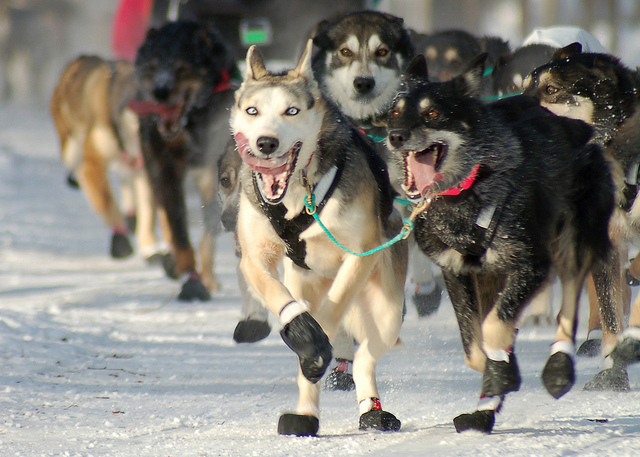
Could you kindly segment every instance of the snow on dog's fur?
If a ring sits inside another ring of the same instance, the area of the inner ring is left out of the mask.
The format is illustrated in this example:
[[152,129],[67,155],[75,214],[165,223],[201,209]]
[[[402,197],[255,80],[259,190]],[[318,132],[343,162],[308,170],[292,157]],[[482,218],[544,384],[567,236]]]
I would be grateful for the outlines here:
[[[317,215],[336,240],[352,251],[363,252],[377,247],[400,231],[402,222],[393,205],[393,192],[384,162],[361,134],[350,126],[334,106],[325,101],[313,77],[310,64],[311,44],[310,40],[295,70],[280,74],[268,73],[257,49],[252,46],[247,55],[247,74],[237,94],[231,118],[231,128],[244,164],[241,170],[241,192],[238,220],[238,236],[242,251],[241,269],[253,290],[281,321],[283,341],[299,356],[300,368],[298,379],[300,394],[296,413],[282,415],[278,426],[281,434],[316,435],[319,424],[319,381],[331,360],[330,338],[335,335],[340,324],[360,343],[353,364],[353,373],[360,410],[360,427],[397,431],[401,424],[393,415],[381,409],[375,378],[375,362],[396,343],[402,319],[407,256],[405,241],[370,256],[358,256],[341,250],[306,211],[304,203],[310,192],[314,194]],[[283,261],[284,277],[279,277],[278,266]]]

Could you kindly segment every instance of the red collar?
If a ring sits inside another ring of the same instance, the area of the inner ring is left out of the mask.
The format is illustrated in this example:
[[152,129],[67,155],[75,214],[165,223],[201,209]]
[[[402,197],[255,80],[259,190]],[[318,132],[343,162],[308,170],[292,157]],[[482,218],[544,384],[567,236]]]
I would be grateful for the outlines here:
[[441,195],[446,196],[452,196],[459,195],[462,191],[470,188],[473,184],[477,176],[480,165],[476,164],[471,171],[467,177],[457,185],[435,195],[437,196]]
[[213,87],[212,93],[216,93],[228,90],[232,88],[231,81],[231,77],[228,70],[225,68],[223,68],[220,73],[221,80]]

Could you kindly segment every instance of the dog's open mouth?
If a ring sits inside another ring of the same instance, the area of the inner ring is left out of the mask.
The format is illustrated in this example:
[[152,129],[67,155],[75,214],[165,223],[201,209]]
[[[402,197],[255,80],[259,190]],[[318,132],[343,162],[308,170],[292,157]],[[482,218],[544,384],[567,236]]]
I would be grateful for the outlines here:
[[256,172],[256,176],[258,180],[263,197],[270,203],[277,203],[282,200],[286,192],[291,175],[295,168],[299,152],[303,142],[298,141],[285,153],[277,157],[262,158],[255,155],[252,151],[248,140],[242,133],[238,132],[234,136],[236,143],[238,152],[243,161]]
[[157,115],[157,128],[162,137],[166,139],[172,139],[178,135],[186,124],[187,118],[186,114],[188,103],[185,99],[175,104],[158,103],[154,101],[146,100],[143,101],[133,100],[128,103],[129,108],[133,110],[138,116]]
[[435,183],[444,179],[443,173],[438,172],[441,166],[447,153],[448,148],[446,144],[441,142],[435,142],[425,149],[420,151],[409,151],[403,152],[404,180],[402,187],[409,199],[414,200],[421,199]]

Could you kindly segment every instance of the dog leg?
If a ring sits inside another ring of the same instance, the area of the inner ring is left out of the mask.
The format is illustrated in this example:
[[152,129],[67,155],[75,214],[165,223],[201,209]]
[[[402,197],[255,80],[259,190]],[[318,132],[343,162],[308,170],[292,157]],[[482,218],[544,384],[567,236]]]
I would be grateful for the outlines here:
[[166,251],[159,243],[155,231],[156,217],[155,202],[149,181],[145,171],[143,169],[139,169],[134,172],[133,183],[135,192],[136,206],[136,236],[142,255],[148,263],[160,262],[159,260]]
[[376,344],[368,340],[361,342],[355,356],[353,370],[360,415],[359,424],[359,430],[373,429],[385,431],[398,431],[401,426],[401,422],[392,414],[382,409],[376,383],[375,374],[376,365],[377,361],[387,349],[386,347],[375,348]]
[[141,118],[140,127],[144,161],[158,204],[166,213],[166,219],[170,228],[175,268],[178,276],[183,275],[187,277],[178,296],[179,300],[186,301],[197,300],[206,301],[211,299],[210,293],[204,286],[196,269],[195,253],[190,240],[187,222],[187,213],[184,190],[184,178],[187,165],[186,161],[187,155],[186,146],[176,139],[169,145],[161,139],[152,118]]
[[336,390],[349,391],[355,388],[353,376],[349,371],[349,364],[353,364],[354,356],[354,338],[348,335],[341,325],[339,330],[331,341],[333,348],[333,355],[337,364],[327,376],[325,380],[325,388],[328,390]]
[[136,201],[134,183],[134,171],[128,168],[127,168],[122,171],[121,176],[120,188],[121,198],[120,200],[127,228],[130,233],[135,233],[136,229]]
[[284,435],[307,436],[316,436],[319,428],[319,395],[320,389],[318,383],[311,383],[300,368],[297,380],[299,391],[299,399],[296,413],[287,413],[280,416],[278,424],[278,434]]
[[243,274],[242,273],[238,264],[236,272],[238,283],[242,296],[242,311],[243,319],[238,322],[234,331],[233,338],[237,343],[252,343],[264,339],[270,334],[271,328],[268,321],[268,311],[256,297],[249,291],[249,287]]
[[617,363],[609,356],[616,346],[618,336],[622,330],[622,278],[621,274],[622,268],[619,249],[613,249],[606,261],[597,263],[592,270],[592,273],[600,307],[600,316],[602,324],[603,337],[602,344],[602,352],[605,357],[602,370],[583,386],[585,390],[601,390],[626,391],[630,389],[626,365]]
[[480,312],[475,291],[475,285],[472,277],[467,275],[458,275],[443,269],[443,275],[445,282],[456,316],[462,341],[463,348],[465,357],[465,361],[470,368],[480,372],[484,371],[486,360],[486,356],[482,349],[482,334],[480,326]]
[[[242,220],[243,213],[242,209],[239,216],[238,234],[242,250],[242,255],[240,266],[245,277],[257,294],[271,311],[278,316],[283,327],[280,333],[285,343],[298,355],[300,366],[305,377],[312,382],[320,381],[332,358],[331,347],[327,335],[322,328],[309,312],[308,305],[295,299],[285,285],[280,281],[277,266],[279,262],[284,256],[284,248],[282,244],[268,240],[261,240],[255,230],[256,224],[247,224],[253,228],[246,236],[243,229],[245,225]],[[250,206],[250,202],[245,202],[244,207]]]
[[364,286],[381,254],[379,253],[365,257],[361,257],[350,255],[346,256],[341,265],[330,287],[326,297],[321,307],[315,314],[318,321],[329,335],[332,336],[337,332],[339,323],[342,319],[347,308]]
[[127,228],[112,192],[109,184],[106,165],[93,144],[93,139],[90,135],[85,143],[85,158],[78,170],[78,177],[81,187],[93,208],[101,217],[106,224],[112,229],[111,254],[112,258],[122,258],[127,257],[133,253],[133,249],[127,235]]
[[551,347],[551,354],[542,372],[542,380],[545,387],[552,396],[557,399],[569,391],[575,382],[575,374],[573,357],[575,353],[575,337],[577,325],[577,315],[580,293],[583,282],[581,277],[561,278],[562,288],[562,306],[557,318],[558,324],[555,341]]
[[[400,429],[401,423],[394,415],[382,409],[378,392],[375,373],[377,361],[390,347],[370,331],[370,338],[361,342],[355,355],[353,366],[353,373],[360,415],[359,426],[360,430],[373,429],[387,431],[396,431]],[[369,327],[370,323],[364,327]]]
[[203,214],[205,229],[199,248],[200,270],[202,281],[206,288],[211,291],[219,291],[220,285],[216,278],[214,264],[216,239],[215,238],[221,231],[221,218],[222,208],[217,198],[218,193],[217,188],[217,166],[214,164],[206,167],[199,168],[193,172],[202,202]]
[[598,303],[598,298],[592,274],[587,275],[587,291],[589,303],[589,314],[587,339],[580,345],[576,353],[579,356],[596,357],[601,353],[602,347],[602,333],[599,304]]

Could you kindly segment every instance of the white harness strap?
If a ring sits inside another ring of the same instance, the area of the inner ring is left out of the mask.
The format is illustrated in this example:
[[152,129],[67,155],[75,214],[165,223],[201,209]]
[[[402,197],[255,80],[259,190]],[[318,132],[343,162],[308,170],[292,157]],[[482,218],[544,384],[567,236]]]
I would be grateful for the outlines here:
[[333,183],[337,173],[338,167],[334,165],[319,181],[314,188],[315,202],[322,202]]

